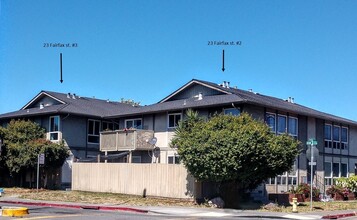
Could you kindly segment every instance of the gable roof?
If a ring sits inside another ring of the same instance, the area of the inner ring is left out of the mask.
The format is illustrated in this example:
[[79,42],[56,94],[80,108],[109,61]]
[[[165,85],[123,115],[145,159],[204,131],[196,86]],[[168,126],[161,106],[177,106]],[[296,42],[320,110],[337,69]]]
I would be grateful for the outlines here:
[[202,84],[206,84],[213,88],[223,90],[227,92],[228,94],[232,94],[236,95],[242,99],[246,103],[262,106],[275,109],[307,116],[309,116],[326,120],[337,121],[343,123],[357,125],[357,122],[330,114],[319,111],[299,104],[290,102],[286,100],[274,97],[261,94],[239,89],[233,88],[221,87],[223,86],[217,84],[200,80],[194,79],[190,82],[194,82],[196,81]]
[[129,111],[123,111],[118,115],[112,115],[107,118],[112,118],[119,117],[135,115],[140,114],[147,114],[163,112],[169,112],[178,111],[190,108],[197,108],[214,107],[226,105],[231,105],[232,103],[236,103],[245,102],[241,98],[237,96],[232,94],[222,95],[205,96],[202,100],[198,100],[198,99],[194,97],[189,99],[169,101],[145,106],[141,106]]
[[[122,111],[126,111],[130,109],[136,109],[131,105],[118,102],[114,102],[98,99],[93,98],[83,97],[61,93],[49,91],[42,91],[24,106],[21,110],[3,114],[0,115],[0,118],[9,118],[24,117],[40,115],[49,114],[57,114],[61,113],[97,117],[104,117],[108,115],[118,114]],[[56,103],[52,105],[44,105],[40,107],[36,105],[44,98],[48,98],[53,99]]]
[[[75,96],[75,99],[67,94],[48,91],[42,91],[36,96],[20,110],[0,115],[0,119],[32,116],[48,114],[55,114],[64,113],[95,117],[110,118],[122,117],[141,114],[147,114],[160,112],[177,111],[192,108],[199,108],[225,106],[233,104],[237,104],[246,103],[305,116],[313,117],[325,120],[338,122],[351,125],[357,126],[357,122],[330,114],[315,110],[311,108],[281,99],[235,88],[224,87],[218,84],[201,80],[193,79],[157,103],[152,105],[133,107],[132,105],[116,102],[109,102],[105,100]],[[199,100],[197,97],[191,97],[184,99],[175,99],[174,97],[188,89],[195,84],[209,88],[218,92],[217,94],[206,96]],[[40,107],[36,106],[40,100],[45,97],[55,100],[57,103],[53,105]]]
[[158,102],[158,103],[162,103],[167,101],[171,99],[171,98],[175,96],[186,89],[190,86],[194,84],[198,84],[212,89],[222,93],[223,94],[232,94],[232,93],[226,90],[222,87],[222,88],[217,87],[217,84],[212,83],[210,82],[194,79],[193,79],[187,83],[169,95],[167,96],[163,99]]
[[[313,109],[296,103],[289,102],[285,100],[278,98],[235,88],[227,87],[214,83],[197,79],[193,79],[170,94],[156,104],[142,107],[135,110],[139,113],[144,113],[175,110],[191,108],[196,108],[235,103],[237,104],[242,103],[246,103],[274,109],[306,116],[348,124],[357,126],[357,122]],[[175,96],[187,89],[194,84],[196,84],[204,86],[222,93],[222,95],[204,96],[202,100],[198,101],[194,98],[182,100],[174,100]],[[122,112],[123,115],[128,115],[128,112]],[[185,100],[186,105],[182,105]]]

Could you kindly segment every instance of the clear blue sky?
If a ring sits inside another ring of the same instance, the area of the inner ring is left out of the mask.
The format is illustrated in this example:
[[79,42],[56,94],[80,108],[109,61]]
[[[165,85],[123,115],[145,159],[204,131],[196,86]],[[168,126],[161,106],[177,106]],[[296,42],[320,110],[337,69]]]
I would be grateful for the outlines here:
[[[193,78],[219,83],[225,80],[243,89],[252,89],[257,92],[281,98],[294,97],[296,102],[319,110],[357,121],[357,0],[276,1],[202,0],[189,1],[175,0],[105,0],[37,0],[33,1],[19,0],[0,0],[0,113],[18,110],[42,90],[77,93],[78,95],[119,101],[121,97],[133,99],[144,104],[155,103]],[[242,46],[209,46],[208,41],[242,41]],[[63,84],[59,83],[59,53],[63,53]],[[77,44],[77,47],[44,47],[46,43]],[[225,52],[225,72],[221,72],[223,48]]]

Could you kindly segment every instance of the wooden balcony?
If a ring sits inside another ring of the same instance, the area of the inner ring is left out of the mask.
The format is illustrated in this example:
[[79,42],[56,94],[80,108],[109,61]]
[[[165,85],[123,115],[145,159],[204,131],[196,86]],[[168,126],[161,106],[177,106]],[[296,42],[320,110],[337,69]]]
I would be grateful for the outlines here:
[[105,131],[100,133],[100,151],[117,151],[140,150],[146,150],[153,149],[153,146],[147,142],[150,138],[154,137],[154,131],[150,130],[131,129],[129,130]]

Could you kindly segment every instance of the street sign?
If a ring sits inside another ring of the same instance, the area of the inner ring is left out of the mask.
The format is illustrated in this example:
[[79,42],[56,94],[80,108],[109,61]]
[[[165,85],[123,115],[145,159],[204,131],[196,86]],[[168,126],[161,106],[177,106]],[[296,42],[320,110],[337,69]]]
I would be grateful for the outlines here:
[[43,165],[44,163],[45,165],[45,155],[43,154],[39,154],[39,164]]
[[317,145],[317,141],[314,139],[310,139],[305,143],[308,145]]
[[311,165],[314,166],[316,165],[316,162],[311,162],[307,163],[311,166]]

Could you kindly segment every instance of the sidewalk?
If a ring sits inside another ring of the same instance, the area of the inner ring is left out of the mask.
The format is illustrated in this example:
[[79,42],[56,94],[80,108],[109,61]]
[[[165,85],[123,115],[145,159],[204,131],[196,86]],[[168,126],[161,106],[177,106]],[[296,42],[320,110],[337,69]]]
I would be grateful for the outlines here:
[[250,210],[223,209],[205,208],[172,207],[146,206],[131,206],[107,204],[91,204],[67,202],[42,201],[36,200],[20,199],[15,197],[0,197],[0,203],[6,203],[13,206],[43,206],[63,208],[89,209],[107,211],[125,211],[141,213],[146,213],[162,215],[184,216],[195,217],[222,217],[229,216],[250,218],[248,217],[272,217],[286,219],[336,219],[354,216],[357,216],[357,206],[355,210],[329,211],[323,211],[304,213],[291,213],[269,212],[265,212]]

